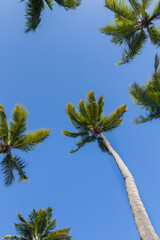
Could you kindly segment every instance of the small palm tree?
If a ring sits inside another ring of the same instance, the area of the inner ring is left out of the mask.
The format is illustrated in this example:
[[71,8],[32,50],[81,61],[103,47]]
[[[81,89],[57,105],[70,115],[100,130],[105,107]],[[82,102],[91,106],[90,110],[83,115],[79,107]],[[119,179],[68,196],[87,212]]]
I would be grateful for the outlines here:
[[25,173],[24,169],[26,165],[24,161],[20,159],[21,158],[17,156],[13,156],[11,150],[13,149],[17,149],[25,152],[29,152],[48,137],[51,130],[45,129],[41,129],[34,131],[25,133],[27,125],[27,112],[25,108],[21,105],[17,104],[15,107],[12,114],[12,119],[8,124],[6,114],[2,105],[0,105],[0,154],[4,154],[5,156],[2,161],[1,163],[2,171],[4,175],[5,184],[7,185],[11,185],[14,181],[15,179],[14,174],[14,170],[16,170],[18,174],[20,183],[22,180],[28,181],[28,178]]
[[[54,0],[26,0],[26,13],[25,15],[26,19],[26,27],[25,32],[27,33],[31,31],[35,31],[41,21],[41,17],[42,13],[47,5],[52,11],[54,3]],[[71,9],[75,9],[80,5],[81,1],[82,0],[55,0],[55,1],[58,5],[63,7],[67,10]],[[22,2],[25,1],[25,0],[21,0]]]
[[154,72],[151,77],[147,82],[146,85],[141,87],[139,84],[135,83],[133,84],[129,90],[129,91],[131,94],[131,96],[136,104],[142,106],[140,107],[144,109],[149,113],[145,115],[147,116],[140,115],[139,117],[135,118],[134,123],[138,124],[150,121],[154,119],[156,119],[160,118],[160,69],[158,69],[160,62],[160,58],[159,60],[158,55],[155,56]]
[[52,208],[50,207],[47,209],[40,210],[38,211],[33,208],[32,212],[29,215],[29,221],[28,221],[22,217],[20,213],[17,213],[18,218],[20,222],[18,223],[14,223],[14,225],[18,234],[20,234],[20,236],[10,234],[10,235],[3,236],[2,239],[11,240],[70,240],[71,236],[68,234],[70,230],[70,228],[65,228],[53,231],[56,227],[56,219],[52,220]]
[[120,171],[125,181],[127,193],[131,209],[133,214],[140,238],[143,240],[157,240],[159,239],[153,228],[143,204],[141,200],[133,177],[127,167],[122,160],[118,154],[111,146],[108,140],[103,134],[103,132],[113,131],[115,129],[122,123],[122,118],[123,114],[127,111],[126,105],[125,104],[119,107],[113,112],[107,116],[102,117],[104,103],[102,94],[96,102],[93,91],[90,91],[87,95],[86,102],[80,99],[79,106],[79,111],[75,109],[71,103],[67,103],[66,112],[68,115],[70,120],[74,126],[78,130],[75,132],[70,132],[63,129],[63,134],[66,136],[75,138],[80,136],[80,140],[76,142],[77,148],[78,149],[70,151],[72,153],[78,150],[87,143],[90,143],[96,141],[98,142],[98,145],[103,152],[107,151],[111,155],[113,156]]
[[112,40],[111,41],[113,44],[124,45],[124,50],[121,58],[121,62],[116,63],[118,65],[131,62],[137,54],[139,54],[143,47],[148,37],[152,44],[158,47],[160,46],[160,31],[157,26],[155,22],[157,20],[160,18],[160,0],[156,3],[151,14],[147,14],[146,10],[151,4],[154,0],[129,0],[130,6],[123,0],[105,0],[105,6],[109,9],[114,12],[114,22],[109,24],[105,27],[100,29],[102,33],[112,36]]

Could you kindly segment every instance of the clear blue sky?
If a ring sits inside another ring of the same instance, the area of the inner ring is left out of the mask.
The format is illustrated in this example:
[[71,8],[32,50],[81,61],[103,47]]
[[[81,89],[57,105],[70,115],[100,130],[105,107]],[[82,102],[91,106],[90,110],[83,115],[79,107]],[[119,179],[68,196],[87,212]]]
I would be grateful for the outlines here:
[[26,218],[33,206],[37,209],[52,206],[54,210],[54,215],[58,221],[58,227],[71,227],[72,240],[84,240],[113,239],[134,240],[139,238],[129,205],[125,189],[125,185],[120,173],[112,157],[104,153],[101,153],[96,144],[90,144],[74,154],[69,154],[68,150],[75,148],[74,139],[67,138],[61,134],[62,129],[73,130],[72,126],[65,112],[65,106],[70,100],[76,107],[79,100],[85,97],[89,90],[94,90],[96,98],[103,93],[105,102],[104,113],[108,114],[121,104],[127,103],[128,111],[124,116],[124,121],[121,127],[113,132],[106,135],[111,144],[120,155],[130,170],[134,177],[144,204],[156,231],[160,236],[160,192],[159,188],[160,178],[159,128],[160,124],[158,120],[139,126],[134,125],[130,120],[141,112],[131,101],[128,91],[129,86],[135,81],[143,85],[153,70],[153,63],[156,50],[148,42],[142,53],[132,64],[121,66],[115,66],[116,62],[120,60],[122,49],[111,45],[109,37],[100,33],[98,26],[102,27],[112,20],[112,15],[104,6],[104,0],[83,0],[81,6],[75,11],[66,11],[55,4],[53,12],[46,8],[41,24],[36,33],[24,34],[24,4],[17,1],[2,0],[0,4],[0,49],[1,103],[5,108],[9,119],[12,110],[16,103],[21,103],[26,107],[29,113],[28,122],[28,129],[49,128],[53,129],[51,136],[35,150],[28,154],[19,153],[28,164],[26,171],[31,179],[29,183],[16,183],[9,187],[5,187],[1,176],[0,181],[0,236],[12,233],[16,233],[12,224],[17,221],[16,212],[18,211]]

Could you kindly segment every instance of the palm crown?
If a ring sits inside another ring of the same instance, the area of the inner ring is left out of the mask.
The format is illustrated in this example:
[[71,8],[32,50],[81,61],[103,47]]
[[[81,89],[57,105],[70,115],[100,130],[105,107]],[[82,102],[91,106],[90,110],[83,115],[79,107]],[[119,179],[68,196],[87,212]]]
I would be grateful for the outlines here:
[[24,169],[26,165],[24,161],[19,158],[21,157],[14,156],[12,155],[11,150],[12,149],[18,149],[25,152],[29,152],[48,137],[51,130],[45,129],[41,129],[34,131],[25,133],[27,125],[27,112],[25,108],[21,105],[16,105],[13,111],[12,115],[12,119],[8,124],[6,114],[2,105],[0,105],[0,154],[5,154],[5,156],[1,163],[2,171],[4,175],[5,184],[8,185],[12,184],[15,178],[14,175],[14,171],[15,169],[18,173],[19,177],[19,181],[28,180],[28,179],[25,173]]
[[87,95],[86,99],[86,103],[82,100],[79,101],[79,111],[75,109],[73,105],[70,103],[68,103],[66,108],[66,112],[68,115],[70,120],[77,130],[76,132],[71,132],[64,130],[61,132],[66,136],[75,138],[80,136],[80,140],[76,142],[77,148],[76,150],[71,150],[70,152],[72,153],[77,151],[78,150],[87,143],[98,141],[98,145],[103,152],[107,151],[108,153],[108,150],[104,142],[104,141],[99,134],[103,132],[112,131],[119,126],[122,122],[122,118],[123,114],[127,111],[126,105],[125,104],[119,107],[109,115],[102,117],[103,112],[103,108],[104,104],[103,96],[102,94],[96,102],[96,100],[94,96],[94,92],[90,91]]
[[129,0],[130,6],[123,0],[105,0],[105,6],[109,9],[114,12],[114,22],[109,24],[105,27],[100,29],[102,33],[112,36],[111,42],[114,44],[124,45],[125,47],[121,58],[121,62],[118,62],[117,65],[131,62],[137,54],[139,54],[145,43],[148,37],[149,37],[152,44],[158,47],[160,46],[160,31],[154,21],[160,18],[160,1],[157,1],[156,5],[155,5],[151,14],[147,14],[146,10],[151,4],[154,0]]
[[20,236],[10,234],[10,235],[3,236],[2,238],[8,240],[70,240],[71,236],[67,233],[70,231],[70,228],[65,228],[53,231],[56,227],[56,219],[52,220],[52,208],[50,207],[47,209],[40,210],[38,211],[33,208],[32,212],[29,215],[29,221],[28,221],[22,217],[20,213],[17,213],[18,218],[20,222],[18,223],[14,223],[14,225],[18,234],[20,234]]
[[142,115],[141,115],[137,118],[135,118],[134,122],[138,124],[153,120],[154,119],[160,118],[160,69],[158,68],[160,63],[160,58],[159,60],[158,55],[156,55],[155,58],[155,62],[154,66],[155,70],[151,77],[147,82],[146,85],[141,87],[139,84],[135,83],[133,84],[129,90],[133,99],[134,99],[135,103],[141,106],[141,108],[144,108],[148,113],[145,117]]
[[[35,31],[41,21],[41,17],[42,13],[47,5],[52,11],[54,3],[53,5],[54,0],[26,0],[26,12],[25,16],[26,18],[26,27],[25,32]],[[55,1],[58,5],[63,7],[67,10],[71,9],[75,9],[80,5],[81,1],[82,0],[55,0]],[[25,0],[21,0],[21,1],[25,1]]]

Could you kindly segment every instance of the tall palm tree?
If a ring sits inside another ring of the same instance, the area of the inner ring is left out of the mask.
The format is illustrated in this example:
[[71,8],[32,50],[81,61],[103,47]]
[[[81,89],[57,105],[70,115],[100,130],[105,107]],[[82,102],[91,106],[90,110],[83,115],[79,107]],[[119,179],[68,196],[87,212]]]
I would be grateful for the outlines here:
[[155,57],[154,70],[154,72],[151,77],[144,86],[141,87],[139,84],[135,83],[133,84],[129,90],[129,91],[131,94],[131,96],[136,104],[141,106],[141,108],[145,109],[148,114],[146,114],[146,116],[141,115],[134,120],[133,122],[138,124],[150,121],[154,119],[156,119],[160,118],[160,70],[159,68],[160,60],[157,54]]
[[[51,10],[53,9],[54,1],[54,0],[20,0],[23,2],[25,1],[26,3],[26,11],[25,15],[26,19],[26,25],[25,32],[27,33],[31,31],[35,31],[40,23],[41,21],[41,16],[46,6],[47,5]],[[80,5],[81,1],[82,0],[55,0],[55,2],[60,6],[64,7],[67,10],[71,9],[75,9]]]
[[147,13],[146,11],[154,0],[129,0],[130,6],[123,0],[105,0],[105,7],[111,10],[114,14],[114,22],[107,25],[103,28],[100,28],[101,32],[107,35],[112,36],[111,43],[121,45],[123,44],[124,48],[123,53],[121,58],[121,62],[116,63],[118,65],[131,62],[137,54],[139,54],[143,47],[148,37],[152,44],[158,47],[160,46],[160,31],[157,26],[155,22],[156,20],[160,19],[160,1],[158,0],[153,9],[151,14]]
[[14,225],[18,234],[20,234],[20,236],[10,234],[10,235],[3,236],[2,239],[11,240],[71,240],[71,236],[68,234],[70,230],[70,228],[64,228],[57,230],[53,231],[56,227],[56,219],[52,220],[52,208],[50,207],[47,209],[41,209],[38,211],[33,208],[32,212],[28,215],[29,217],[29,221],[22,217],[20,213],[17,213],[18,218],[20,222],[18,223],[14,223]]
[[25,108],[21,105],[19,104],[15,106],[15,107],[12,114],[12,118],[10,122],[8,124],[5,111],[2,105],[0,105],[0,154],[4,154],[5,156],[1,162],[0,164],[2,169],[1,169],[4,175],[4,180],[6,185],[10,185],[14,182],[15,178],[14,175],[14,171],[17,171],[19,178],[19,182],[24,181],[22,180],[28,181],[28,177],[27,177],[25,172],[24,169],[26,166],[25,162],[19,157],[17,156],[13,156],[11,150],[15,150],[17,149],[25,152],[29,152],[39,144],[41,143],[48,137],[51,130],[45,129],[41,129],[34,131],[32,131],[25,133],[27,126],[27,112]]
[[80,140],[76,142],[77,148],[78,149],[70,151],[72,153],[78,150],[87,143],[97,141],[99,147],[103,152],[107,152],[112,155],[124,179],[126,185],[126,189],[130,205],[141,240],[158,240],[159,238],[155,232],[143,204],[141,200],[133,177],[128,169],[118,154],[111,146],[108,140],[103,134],[103,132],[113,131],[116,128],[122,123],[122,118],[123,114],[127,111],[126,105],[125,104],[119,107],[109,115],[103,117],[103,105],[104,107],[103,95],[96,101],[93,90],[87,94],[86,101],[80,100],[79,105],[79,112],[71,103],[67,103],[66,112],[68,115],[70,120],[77,130],[76,132],[70,132],[63,129],[63,134],[66,136],[75,138],[80,136]]

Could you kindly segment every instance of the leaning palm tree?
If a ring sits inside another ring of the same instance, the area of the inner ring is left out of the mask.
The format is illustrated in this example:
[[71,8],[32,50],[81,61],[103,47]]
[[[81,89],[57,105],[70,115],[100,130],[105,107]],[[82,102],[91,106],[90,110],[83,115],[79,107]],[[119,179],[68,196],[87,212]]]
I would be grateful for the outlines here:
[[29,152],[30,151],[34,148],[40,143],[41,143],[48,137],[51,130],[45,129],[41,129],[34,131],[32,131],[25,133],[27,126],[27,112],[25,108],[21,105],[19,104],[15,106],[15,107],[12,114],[12,118],[10,122],[8,124],[5,111],[2,105],[0,105],[0,154],[4,154],[5,156],[1,162],[0,164],[2,169],[1,169],[4,175],[4,180],[6,185],[10,185],[14,182],[15,178],[14,175],[14,171],[17,171],[19,178],[19,182],[24,181],[22,180],[28,181],[28,177],[27,177],[25,172],[24,169],[26,165],[24,161],[19,157],[14,155],[13,157],[12,152],[12,150],[20,150],[25,152]]
[[123,45],[124,47],[123,53],[121,58],[121,62],[116,63],[118,65],[131,62],[135,57],[143,48],[148,37],[152,44],[158,47],[160,46],[160,31],[157,26],[155,22],[156,20],[160,19],[160,1],[158,0],[153,9],[151,14],[147,13],[146,11],[154,0],[129,0],[130,6],[123,0],[105,0],[105,7],[111,10],[114,14],[114,22],[107,25],[103,28],[100,28],[101,32],[107,35],[112,36],[111,42],[114,44]]
[[76,142],[77,149],[69,151],[72,153],[78,150],[87,143],[89,143],[97,141],[99,147],[103,152],[107,152],[112,155],[124,179],[126,185],[126,189],[131,209],[133,214],[140,238],[143,240],[157,240],[159,239],[153,228],[143,204],[139,196],[139,194],[132,175],[118,154],[111,146],[108,140],[102,133],[112,131],[118,127],[122,122],[122,118],[123,114],[127,111],[126,105],[125,104],[119,107],[109,115],[103,117],[103,105],[104,107],[103,95],[96,101],[93,90],[87,94],[86,102],[80,99],[79,106],[79,111],[75,109],[71,103],[67,103],[66,112],[68,115],[70,120],[73,124],[77,130],[76,132],[70,132],[63,129],[63,134],[66,136],[75,138],[80,136],[80,140]]
[[141,87],[139,84],[135,83],[133,84],[129,90],[129,91],[131,94],[131,96],[136,104],[142,106],[140,107],[144,109],[149,113],[145,115],[147,116],[140,115],[140,116],[135,118],[134,123],[138,124],[150,121],[154,119],[156,119],[160,118],[160,70],[159,68],[160,60],[157,54],[155,57],[154,70],[154,72],[151,77],[144,86]]
[[29,220],[28,222],[25,218],[24,219],[20,213],[17,213],[18,218],[20,222],[18,223],[14,223],[14,225],[18,234],[20,234],[20,236],[10,234],[2,237],[2,239],[11,240],[70,240],[71,236],[68,234],[70,230],[70,228],[64,228],[57,230],[53,231],[56,227],[56,219],[52,220],[52,208],[50,207],[47,209],[41,209],[38,211],[33,208],[32,212],[29,215]]
[[[25,32],[27,33],[31,31],[35,31],[40,23],[42,14],[45,9],[46,5],[52,10],[53,9],[54,1],[54,0],[20,0],[23,1],[21,2],[26,1],[26,11],[25,15],[26,19],[26,27]],[[64,7],[67,10],[71,9],[75,9],[80,5],[81,1],[82,0],[55,0],[56,3],[60,6]]]

